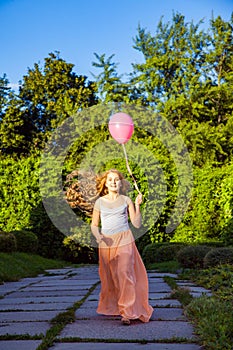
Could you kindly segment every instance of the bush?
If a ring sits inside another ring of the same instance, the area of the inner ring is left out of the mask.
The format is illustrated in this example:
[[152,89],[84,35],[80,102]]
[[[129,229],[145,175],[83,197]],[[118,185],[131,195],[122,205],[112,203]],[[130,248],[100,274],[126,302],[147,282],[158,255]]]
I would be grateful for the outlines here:
[[17,251],[21,252],[32,253],[36,253],[38,248],[38,237],[32,232],[28,230],[22,230],[18,231],[13,231],[12,234],[14,234],[16,238],[17,244]]
[[63,242],[64,246],[64,255],[63,259],[64,259],[73,263],[97,263],[98,261],[98,256],[96,248],[81,244],[76,241],[72,236],[67,236],[69,237],[65,237]]
[[204,266],[205,268],[214,267],[221,264],[233,264],[233,248],[221,247],[223,248],[219,248],[213,249],[207,253],[204,259]]
[[147,265],[152,263],[156,263],[175,260],[177,255],[177,254],[182,247],[184,247],[184,244],[172,243],[151,243],[145,247],[142,253],[142,258],[145,264]]
[[0,231],[0,251],[6,253],[8,253],[15,252],[17,248],[17,244],[15,236],[13,234]]
[[212,249],[210,246],[198,245],[194,246],[188,246],[183,248],[178,252],[177,257],[178,262],[180,263],[182,267],[187,268],[195,269],[199,268],[203,268],[204,264],[204,258],[207,253]]

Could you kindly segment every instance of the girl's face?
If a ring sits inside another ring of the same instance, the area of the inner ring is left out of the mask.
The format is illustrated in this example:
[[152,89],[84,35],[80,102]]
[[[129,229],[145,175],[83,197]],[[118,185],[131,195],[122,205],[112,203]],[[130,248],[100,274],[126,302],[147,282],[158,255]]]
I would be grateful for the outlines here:
[[107,176],[105,185],[108,189],[110,191],[115,192],[119,192],[121,185],[121,181],[119,175],[116,173],[110,172]]

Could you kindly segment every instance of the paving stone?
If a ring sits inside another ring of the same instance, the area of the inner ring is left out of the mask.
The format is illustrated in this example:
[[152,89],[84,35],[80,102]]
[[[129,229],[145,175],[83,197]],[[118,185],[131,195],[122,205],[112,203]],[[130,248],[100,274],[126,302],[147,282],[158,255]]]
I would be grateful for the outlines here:
[[60,314],[60,310],[52,311],[40,311],[24,312],[26,311],[18,312],[0,312],[0,325],[1,323],[10,322],[22,322],[41,321],[48,321],[55,317],[59,312]]
[[148,272],[148,276],[158,278],[158,277],[163,278],[165,276],[171,277],[177,279],[178,277],[178,275],[176,274],[171,273],[155,272]]
[[48,273],[53,275],[55,274],[60,275],[64,275],[70,272],[71,271],[73,271],[73,269],[68,267],[67,268],[57,269],[52,269],[44,270]]
[[21,298],[36,297],[34,298],[41,297],[46,297],[71,296],[75,296],[82,297],[86,295],[87,291],[85,290],[79,289],[81,290],[67,290],[62,291],[58,290],[50,291],[43,290],[39,291],[29,291],[31,290],[15,292],[11,294],[8,295],[8,298]]
[[0,341],[0,350],[36,350],[39,345],[40,345],[41,341],[39,340],[9,340],[5,341]]
[[76,285],[70,286],[61,286],[58,285],[54,286],[31,286],[27,287],[22,291],[31,291],[29,292],[38,291],[64,291],[73,290],[73,291],[80,290],[84,290],[86,294],[88,291],[92,286],[93,285],[85,285],[81,286],[77,284]]
[[81,300],[81,296],[76,295],[78,296],[51,297],[39,297],[33,298],[35,297],[31,297],[23,298],[25,297],[19,298],[11,298],[5,297],[5,298],[0,300],[0,309],[2,304],[20,304],[37,303],[35,304],[42,303],[58,303],[65,302],[63,303],[71,302],[75,303],[76,302],[80,300]]
[[91,308],[96,309],[98,305],[98,301],[96,300],[91,300],[87,301],[87,299],[84,304],[81,306],[84,308]]
[[170,297],[170,293],[161,293],[163,292],[157,293],[153,292],[149,292],[149,299],[163,299],[168,298]]
[[28,304],[6,304],[0,305],[0,311],[40,311],[55,310],[59,310],[59,312],[62,312],[62,310],[65,310],[70,307],[75,303],[71,302],[69,303],[42,303],[38,304],[34,303]]
[[151,306],[155,308],[158,307],[180,307],[182,306],[180,302],[178,300],[174,299],[157,299],[155,300],[151,300],[149,301]]
[[156,310],[155,308],[151,318],[152,322],[153,320],[172,321],[187,321],[187,319],[183,313],[183,309],[181,308],[157,308]]
[[[159,308],[155,309],[152,315],[151,320],[169,320],[169,321],[173,320],[182,321],[186,320],[187,321],[186,317],[183,314],[183,310],[180,308]],[[75,315],[76,319],[88,319],[95,320],[100,321],[98,320],[115,319],[120,319],[120,316],[109,316],[101,315],[96,312],[96,309],[91,308],[87,308],[83,306],[82,306],[76,311]]]
[[8,293],[14,292],[14,291],[19,289],[28,285],[28,283],[24,282],[9,282],[7,283],[6,283],[2,285],[0,285],[0,296],[6,295]]
[[52,281],[52,282],[48,280],[40,283],[33,284],[33,288],[38,287],[46,287],[44,288],[51,287],[60,287],[64,288],[65,287],[69,288],[72,287],[83,286],[83,288],[86,288],[86,286],[91,286],[100,280],[96,279],[90,280],[76,280],[60,279],[62,280],[58,280]]
[[45,335],[46,331],[50,328],[50,324],[47,322],[22,322],[20,323],[5,323],[0,325],[0,335],[7,335],[5,334],[12,335],[27,335],[34,336],[38,335],[38,336],[42,334]]
[[194,339],[193,329],[192,325],[187,322],[179,321],[176,322],[172,321],[152,321],[145,323],[138,321],[131,322],[130,328],[122,325],[120,321],[116,320],[101,320],[97,322],[94,320],[75,320],[77,321],[66,326],[63,330],[58,338],[75,337],[82,339],[88,338],[101,339],[108,339],[137,340],[143,340],[145,339],[150,342],[155,340],[170,339],[176,337],[180,337],[188,339]]
[[[195,344],[175,344],[161,343],[162,339],[172,339],[176,337],[186,338],[187,342],[196,338],[193,332],[193,328],[184,315],[182,307],[178,300],[170,299],[171,288],[163,280],[163,276],[169,276],[177,279],[180,286],[189,289],[191,294],[197,297],[209,292],[187,281],[178,280],[178,276],[174,274],[152,271],[148,273],[149,285],[149,303],[154,309],[150,323],[143,323],[137,320],[131,322],[130,328],[121,325],[120,316],[104,316],[96,313],[101,285],[99,284],[80,308],[76,312],[76,322],[67,325],[61,333],[58,339],[65,337],[100,339],[110,340],[115,338],[121,339],[123,343],[89,343],[84,342],[72,343],[57,343],[50,349],[63,350],[72,350],[76,349],[91,350],[127,349],[136,350],[144,349],[167,350],[198,350],[202,348]],[[64,311],[85,296],[91,286],[99,282],[98,265],[79,268],[70,268],[51,270],[46,271],[51,275],[40,275],[35,278],[27,278],[17,282],[10,283],[0,286],[0,295],[5,295],[4,299],[0,299],[0,335],[19,335],[28,334],[32,336],[43,334],[51,327],[49,321],[59,313]],[[41,341],[27,341],[0,341],[0,350],[35,350]],[[139,341],[146,339],[147,344],[140,344]],[[124,343],[129,340],[136,343]]]
[[155,281],[149,283],[149,292],[154,291],[158,293],[163,292],[171,292],[171,287],[167,285],[169,284],[162,282],[164,283],[159,283]]
[[87,343],[89,342],[81,343],[58,343],[48,349],[55,350],[78,350],[76,349],[85,350],[130,350],[142,350],[140,349],[147,350],[199,350],[201,349],[198,345],[194,344],[186,344],[152,343],[143,344],[137,343],[99,343],[101,342],[95,343]]

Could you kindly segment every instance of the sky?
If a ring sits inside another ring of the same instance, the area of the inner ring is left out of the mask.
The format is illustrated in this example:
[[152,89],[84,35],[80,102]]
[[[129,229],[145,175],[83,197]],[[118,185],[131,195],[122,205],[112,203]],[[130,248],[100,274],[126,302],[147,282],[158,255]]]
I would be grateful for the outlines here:
[[204,25],[208,29],[212,13],[215,18],[220,15],[224,20],[229,21],[233,8],[233,0],[117,0],[113,1],[107,0],[0,0],[1,51],[0,56],[0,76],[6,75],[12,87],[16,88],[20,80],[27,74],[28,68],[33,68],[36,62],[43,67],[44,59],[51,52],[60,51],[60,57],[68,63],[74,63],[73,71],[79,75],[86,75],[89,80],[93,79],[92,73],[97,74],[101,72],[92,66],[92,62],[96,61],[94,53],[100,55],[105,54],[107,58],[114,53],[113,62],[118,63],[118,73],[125,75],[132,71],[132,63],[139,63],[143,61],[140,53],[133,48],[134,43],[133,39],[136,37],[138,25],[146,29],[154,36],[159,20],[163,17],[164,23],[171,22],[173,13],[179,13],[185,16],[186,23],[192,21],[196,24],[204,18]]

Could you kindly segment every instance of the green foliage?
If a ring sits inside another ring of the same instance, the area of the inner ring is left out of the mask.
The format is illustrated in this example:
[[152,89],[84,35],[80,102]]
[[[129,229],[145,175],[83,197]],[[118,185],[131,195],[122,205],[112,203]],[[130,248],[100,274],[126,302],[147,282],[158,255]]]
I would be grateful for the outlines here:
[[10,233],[12,233],[15,235],[17,243],[17,251],[22,252],[32,253],[33,254],[37,252],[38,246],[38,239],[37,235],[30,231],[26,230],[22,230],[18,231],[14,231]]
[[87,80],[86,76],[78,75],[72,71],[74,65],[66,62],[59,57],[59,52],[51,53],[44,60],[44,66],[40,68],[39,64],[35,64],[33,69],[28,69],[28,73],[24,76],[20,87],[18,96],[14,96],[7,105],[0,121],[1,149],[2,153],[15,155],[20,154],[28,154],[32,152],[36,149],[42,149],[51,133],[61,122],[80,109],[88,107],[96,104],[98,100],[96,96],[96,83]]
[[233,299],[233,265],[226,264],[224,265],[220,265],[211,268],[200,270],[199,269],[197,274],[196,271],[191,273],[191,279],[199,285],[203,286],[208,289],[210,289],[213,293],[219,300],[232,301]]
[[190,304],[186,308],[186,312],[188,316],[195,324],[195,331],[202,341],[203,345],[206,350],[231,350],[233,338],[232,337],[233,322],[232,307],[232,303],[230,302],[218,300],[212,297],[201,296],[203,297],[193,299]]
[[15,252],[17,253],[0,253],[0,282],[16,281],[23,278],[30,277],[34,277],[48,269],[56,269],[61,268],[67,266],[67,262],[62,261],[60,260],[56,260],[46,259],[38,255],[23,253]]
[[0,232],[0,252],[10,253],[16,251],[17,247],[17,244],[15,236],[13,234],[1,231]]
[[205,255],[211,250],[211,247],[206,246],[202,245],[197,245],[195,246],[187,246],[183,248],[181,248],[177,254],[177,259],[181,266],[185,268],[196,269],[203,268]]
[[96,248],[81,244],[75,239],[75,236],[68,236],[70,237],[65,237],[63,242],[64,246],[64,259],[73,263],[97,263],[98,261],[98,255],[97,250]]
[[[99,172],[111,167],[118,167],[124,174],[128,173],[120,146],[111,139],[108,129],[109,116],[120,109],[131,115],[135,123],[133,138],[126,146],[129,156],[129,163],[144,198],[142,209],[144,226],[141,232],[134,231],[141,252],[148,243],[169,241],[176,242],[196,243],[216,241],[232,244],[233,221],[232,209],[233,187],[232,177],[233,135],[233,74],[232,15],[228,22],[219,17],[211,19],[210,26],[206,31],[201,29],[202,22],[186,22],[183,14],[173,13],[171,21],[165,24],[161,18],[154,34],[139,26],[133,47],[142,54],[142,63],[132,63],[133,70],[124,80],[117,72],[117,65],[113,60],[114,55],[96,54],[93,66],[101,70],[95,82],[87,81],[86,77],[73,72],[74,65],[61,59],[58,52],[51,53],[45,58],[42,66],[35,64],[22,79],[19,94],[13,94],[8,87],[9,83],[5,75],[0,80],[0,134],[1,138],[0,193],[0,229],[10,232],[14,230],[29,229],[37,234],[39,241],[39,252],[46,256],[62,256],[64,235],[55,227],[43,206],[38,186],[40,153],[49,137],[71,116],[76,115],[75,123],[71,123],[62,134],[55,137],[52,157],[47,162],[54,161],[60,164],[47,179],[51,204],[57,195],[54,185],[57,180],[54,172],[62,173],[63,180],[74,169],[87,167]],[[190,194],[192,175],[187,168],[194,169],[192,198],[188,210],[183,219],[182,213]],[[182,161],[187,153],[182,144],[187,146],[193,166]],[[168,231],[174,220],[180,224],[175,231]],[[183,142],[172,131],[172,125],[176,127]],[[134,199],[137,194],[133,187],[129,194]],[[102,108],[99,102],[110,103]],[[171,124],[166,124],[163,120],[169,120]],[[138,106],[148,106],[146,110]],[[87,218],[81,217],[87,223]]]
[[145,246],[145,247],[142,253],[142,258],[147,267],[149,264],[158,263],[162,262],[175,260],[178,253],[181,248],[184,247],[184,244],[170,243],[152,243],[150,244]]
[[233,264],[233,248],[221,247],[223,248],[216,248],[208,252],[204,258],[204,268],[214,267],[220,264]]
[[19,230],[26,228],[30,228],[30,223],[31,213],[38,203],[40,196],[38,182],[38,174],[39,158],[35,157],[23,158],[15,160],[9,156],[1,160],[0,167],[0,194],[1,207],[0,220],[0,228],[8,232]]
[[220,168],[209,165],[204,166],[200,169],[198,168],[194,168],[194,182],[191,201],[187,213],[186,213],[182,222],[177,228],[171,241],[179,242],[198,243],[215,241],[218,240],[227,244],[231,243],[232,231],[232,211],[233,207],[232,203],[233,194],[232,169],[232,162],[227,165],[223,166]]

